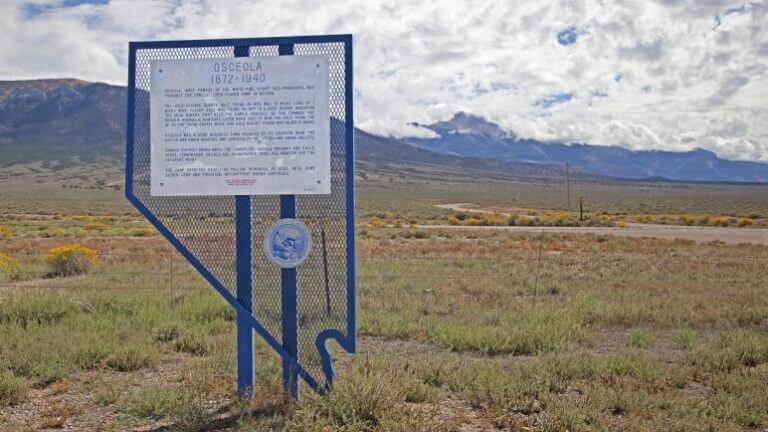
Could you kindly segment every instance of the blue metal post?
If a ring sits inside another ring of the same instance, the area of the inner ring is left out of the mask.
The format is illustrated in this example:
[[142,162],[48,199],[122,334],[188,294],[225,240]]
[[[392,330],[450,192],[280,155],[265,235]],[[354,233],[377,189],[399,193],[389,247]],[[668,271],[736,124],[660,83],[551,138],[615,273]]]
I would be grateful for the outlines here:
[[[284,349],[298,360],[298,319],[297,290],[297,272],[295,268],[281,270],[281,293],[282,315],[282,336]],[[285,390],[295,399],[299,398],[298,377],[298,372],[295,368],[293,363],[283,359],[283,382]],[[280,218],[296,218],[296,195],[280,195]],[[281,44],[278,49],[279,55],[294,55],[294,46],[290,44]]]
[[[236,196],[235,200],[236,212],[236,258],[237,280],[237,299],[249,313],[253,313],[252,278],[253,264],[252,235],[252,212],[250,196]],[[253,396],[255,370],[253,329],[245,312],[238,312],[237,317],[238,378],[238,392],[241,397]]]
[[[298,318],[297,295],[297,268],[283,268],[281,274],[282,331],[283,345],[285,350],[293,356],[298,359]],[[298,397],[298,372],[295,368],[293,363],[283,359],[283,377],[284,387],[296,400]],[[296,218],[296,204],[295,195],[281,195],[280,200],[281,205],[280,218]]]
[[[235,199],[236,247],[237,299],[249,313],[253,314],[253,297],[252,293],[253,271],[252,209],[251,197],[246,195],[237,195]],[[253,396],[255,371],[254,350],[254,340],[253,329],[249,321],[249,317],[243,312],[238,312],[237,317],[238,378],[238,394],[242,397],[248,397]],[[249,53],[249,46],[235,46],[234,51],[235,57],[247,57]]]

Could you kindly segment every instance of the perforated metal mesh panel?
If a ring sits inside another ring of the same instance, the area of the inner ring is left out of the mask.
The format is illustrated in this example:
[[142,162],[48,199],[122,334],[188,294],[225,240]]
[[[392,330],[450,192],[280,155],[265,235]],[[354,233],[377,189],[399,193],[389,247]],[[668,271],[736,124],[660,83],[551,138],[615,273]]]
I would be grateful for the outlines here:
[[[331,328],[345,332],[347,316],[346,303],[346,240],[345,198],[347,194],[346,185],[346,174],[345,108],[344,44],[339,43],[323,44],[297,44],[294,48],[294,55],[327,55],[329,60],[330,94],[329,109],[330,117],[332,195],[309,195],[297,196],[297,215],[310,229],[314,243],[313,252],[298,270],[299,354],[300,362],[315,376],[321,376],[317,351],[314,346],[316,336],[323,330]],[[327,265],[324,265],[323,251],[325,251]]]
[[[347,130],[347,93],[350,89],[345,75],[346,47],[345,42],[324,42],[320,43],[298,43],[293,46],[295,55],[327,55],[329,60],[329,71],[332,193],[328,195],[297,195],[296,200],[296,217],[306,224],[311,231],[313,247],[310,257],[297,269],[298,289],[298,309],[299,363],[319,384],[326,381],[315,344],[318,335],[325,330],[335,330],[349,337],[347,235],[349,210],[347,184],[353,174],[346,171],[349,144]],[[235,44],[228,46],[185,48],[160,48],[136,49],[133,152],[127,156],[133,160],[133,193],[190,252],[234,295],[236,288],[235,197],[151,197],[150,192],[150,61],[164,59],[190,59],[234,57]],[[253,276],[253,315],[277,341],[282,340],[281,303],[281,270],[267,259],[261,247],[266,229],[280,218],[280,196],[252,196]],[[278,44],[270,45],[250,45],[250,57],[278,56]]]
[[200,48],[147,49],[136,50],[133,154],[126,155],[133,158],[133,190],[136,197],[148,207],[167,229],[175,235],[227,289],[234,293],[236,288],[235,247],[234,197],[153,197],[150,193],[150,67],[152,60],[170,59],[233,58],[233,47],[206,47]]

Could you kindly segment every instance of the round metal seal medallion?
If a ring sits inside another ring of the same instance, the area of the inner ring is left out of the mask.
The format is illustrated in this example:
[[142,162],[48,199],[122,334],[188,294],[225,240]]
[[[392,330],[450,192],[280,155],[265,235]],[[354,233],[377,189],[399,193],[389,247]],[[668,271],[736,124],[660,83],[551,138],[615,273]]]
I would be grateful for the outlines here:
[[282,268],[294,268],[300,265],[307,257],[311,250],[312,242],[310,233],[306,225],[297,219],[285,218],[278,221],[271,226],[266,232],[264,236],[264,251],[267,256],[273,263]]

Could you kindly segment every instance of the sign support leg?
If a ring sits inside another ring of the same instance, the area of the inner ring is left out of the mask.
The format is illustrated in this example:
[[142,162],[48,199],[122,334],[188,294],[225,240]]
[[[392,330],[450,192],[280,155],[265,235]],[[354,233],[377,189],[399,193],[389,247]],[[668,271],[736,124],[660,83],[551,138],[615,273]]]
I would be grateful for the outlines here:
[[[253,311],[252,281],[253,275],[252,207],[251,197],[244,195],[235,196],[236,242],[236,257],[237,299],[251,315]],[[237,321],[238,375],[238,394],[242,397],[253,397],[254,387],[255,366],[254,345],[255,340],[252,328],[248,321],[248,317],[238,312]],[[249,46],[235,46],[234,51],[234,57],[249,57]]]
[[[298,361],[298,318],[297,295],[297,272],[295,268],[281,269],[281,293],[282,315],[282,328],[283,346]],[[285,390],[295,399],[299,398],[298,379],[298,372],[294,367],[293,363],[283,360],[283,381]],[[295,195],[280,195],[280,218],[296,218],[296,202]],[[294,46],[290,44],[280,44],[278,48],[278,55],[294,55]]]
[[[252,280],[253,264],[252,235],[252,208],[250,196],[236,196],[235,201],[236,217],[236,251],[237,299],[251,315],[253,311]],[[249,397],[253,395],[255,370],[254,353],[254,340],[253,329],[246,314],[238,312],[237,317],[238,378],[238,394],[242,397]]]
[[[282,331],[283,345],[286,351],[298,359],[298,319],[297,296],[297,268],[283,268],[281,274]],[[295,399],[299,397],[298,380],[298,372],[291,361],[283,360],[283,381],[285,390]],[[296,204],[295,195],[280,195],[280,218],[296,218]]]

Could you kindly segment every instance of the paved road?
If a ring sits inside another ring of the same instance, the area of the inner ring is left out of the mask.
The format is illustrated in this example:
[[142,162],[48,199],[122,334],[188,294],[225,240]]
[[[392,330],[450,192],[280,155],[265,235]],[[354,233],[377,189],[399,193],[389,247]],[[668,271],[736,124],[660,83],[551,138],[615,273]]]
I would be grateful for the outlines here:
[[[419,227],[426,229],[453,229],[476,230],[495,230],[519,232],[590,234],[607,234],[631,237],[648,237],[668,239],[678,239],[693,240],[699,242],[721,241],[731,244],[752,243],[768,245],[768,229],[683,226],[648,224],[628,224],[627,228],[611,227],[535,227],[513,226],[474,226],[424,225]],[[437,207],[448,209],[463,211],[486,213],[489,210],[468,208],[462,203],[456,204],[444,204]]]

